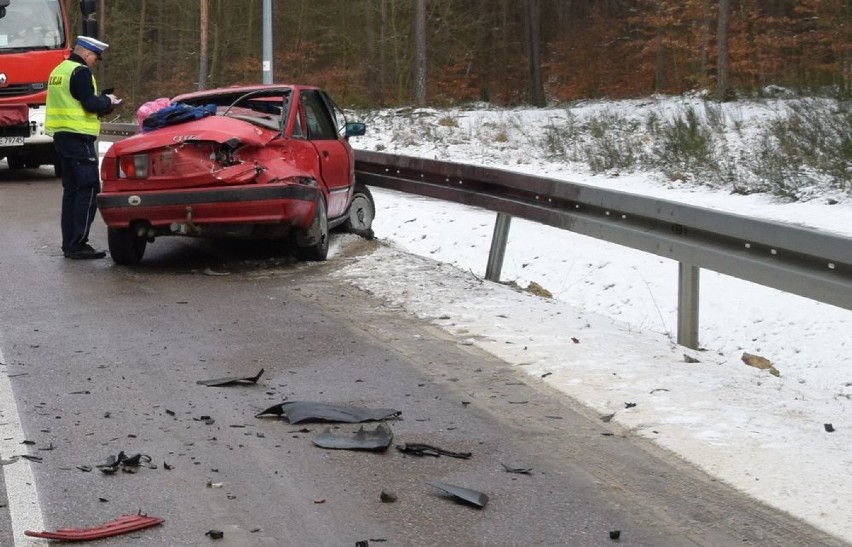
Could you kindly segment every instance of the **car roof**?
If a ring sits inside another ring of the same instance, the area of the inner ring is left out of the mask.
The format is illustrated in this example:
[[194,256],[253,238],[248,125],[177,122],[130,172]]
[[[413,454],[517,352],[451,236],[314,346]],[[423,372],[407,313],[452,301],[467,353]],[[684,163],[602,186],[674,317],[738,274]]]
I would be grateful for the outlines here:
[[231,96],[257,91],[259,92],[266,91],[270,93],[290,93],[295,90],[315,90],[320,89],[314,86],[285,84],[258,84],[256,85],[239,85],[209,89],[186,93],[178,95],[173,98],[173,102],[188,100],[196,100],[200,98],[220,96],[226,95]]

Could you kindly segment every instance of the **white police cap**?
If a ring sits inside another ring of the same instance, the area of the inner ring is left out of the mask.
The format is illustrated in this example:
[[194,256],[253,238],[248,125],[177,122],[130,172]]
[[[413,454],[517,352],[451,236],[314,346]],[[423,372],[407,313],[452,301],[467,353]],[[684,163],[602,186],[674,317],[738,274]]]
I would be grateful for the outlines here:
[[105,50],[109,47],[109,45],[101,41],[91,37],[85,36],[77,36],[77,45],[95,53],[99,58]]

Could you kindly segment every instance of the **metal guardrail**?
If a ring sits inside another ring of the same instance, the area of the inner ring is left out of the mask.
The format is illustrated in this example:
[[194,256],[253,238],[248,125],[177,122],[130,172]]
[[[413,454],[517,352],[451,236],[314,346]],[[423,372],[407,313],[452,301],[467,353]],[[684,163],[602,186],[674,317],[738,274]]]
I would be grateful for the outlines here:
[[[852,310],[852,238],[782,223],[757,219],[674,202],[497,169],[358,150],[356,154],[356,178],[365,184],[484,208],[498,213],[485,278],[498,282],[512,217],[523,218],[672,259],[679,263],[678,314],[678,344],[698,348],[699,272],[703,268]],[[119,137],[134,133],[137,128],[131,124],[102,124],[102,134]]]

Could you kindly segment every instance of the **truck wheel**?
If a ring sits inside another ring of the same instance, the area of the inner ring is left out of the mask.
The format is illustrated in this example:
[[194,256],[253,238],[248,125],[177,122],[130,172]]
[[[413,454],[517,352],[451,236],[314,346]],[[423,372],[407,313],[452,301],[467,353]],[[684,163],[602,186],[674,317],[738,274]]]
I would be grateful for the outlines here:
[[7,162],[10,169],[15,170],[19,170],[24,168],[25,164],[23,156],[17,155],[8,155],[7,158]]
[[362,184],[356,184],[354,194],[347,213],[347,219],[343,226],[345,231],[351,233],[356,234],[367,239],[372,239],[374,235],[372,228],[372,223],[375,217],[375,205],[374,200],[368,188]]
[[132,265],[137,264],[141,261],[145,251],[147,243],[146,239],[137,235],[132,229],[122,229],[108,228],[108,246],[112,260],[117,264],[124,265]]
[[295,254],[298,259],[302,261],[326,261],[329,247],[329,232],[326,202],[323,195],[320,193],[317,203],[316,210],[312,223],[308,229],[296,233],[295,242],[296,243]]

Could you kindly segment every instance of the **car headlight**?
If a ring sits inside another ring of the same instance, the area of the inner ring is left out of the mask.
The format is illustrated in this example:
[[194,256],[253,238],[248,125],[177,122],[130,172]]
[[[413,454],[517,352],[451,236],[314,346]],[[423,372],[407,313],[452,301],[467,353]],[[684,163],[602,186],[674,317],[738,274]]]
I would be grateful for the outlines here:
[[149,154],[137,154],[135,155],[123,156],[119,158],[119,177],[124,178],[143,179],[148,177],[149,167]]

